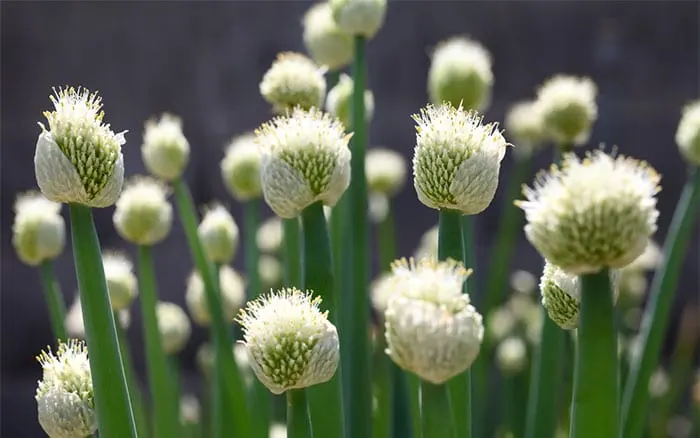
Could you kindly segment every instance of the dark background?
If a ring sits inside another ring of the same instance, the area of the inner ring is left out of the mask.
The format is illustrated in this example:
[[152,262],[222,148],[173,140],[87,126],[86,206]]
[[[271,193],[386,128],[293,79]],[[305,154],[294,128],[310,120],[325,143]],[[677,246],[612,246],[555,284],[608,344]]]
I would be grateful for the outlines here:
[[[310,1],[160,2],[3,2],[1,14],[1,72],[2,272],[1,346],[2,362],[2,437],[40,437],[33,397],[41,369],[33,357],[52,340],[37,271],[19,263],[11,246],[12,206],[16,193],[34,188],[33,153],[43,111],[50,108],[50,87],[68,84],[99,90],[104,99],[106,118],[115,131],[129,130],[124,151],[127,176],[144,172],[139,150],[144,119],[166,110],[180,115],[193,152],[186,176],[198,204],[222,199],[241,222],[241,209],[224,190],[218,167],[227,139],[255,127],[272,115],[258,92],[259,81],[279,50],[303,50],[300,20]],[[485,116],[489,120],[502,120],[509,103],[534,96],[534,88],[552,74],[560,72],[591,76],[599,87],[599,115],[590,144],[618,145],[620,151],[647,160],[663,175],[658,240],[664,237],[685,177],[685,168],[673,140],[682,105],[698,96],[699,10],[698,1],[391,1],[385,25],[368,47],[369,84],[375,94],[376,108],[369,143],[399,150],[409,159],[414,145],[413,123],[409,116],[425,104],[429,49],[442,39],[457,34],[467,34],[482,42],[493,53],[495,82],[493,101]],[[155,249],[161,298],[184,305],[185,279],[192,266],[181,228],[177,222],[169,238]],[[422,232],[436,222],[435,212],[419,204],[410,181],[395,203],[401,255],[411,254]],[[477,276],[483,278],[502,203],[500,197],[477,220],[478,259]],[[697,231],[684,265],[675,311],[682,305],[698,305],[698,243]],[[103,248],[124,248],[111,223],[112,208],[94,211]],[[69,247],[54,265],[70,305],[77,286]],[[530,245],[521,237],[514,265],[537,274],[542,262]],[[191,371],[186,386],[195,389],[193,355],[206,333],[197,330],[181,360]],[[132,312],[131,338],[139,371],[143,373],[138,312]],[[547,167],[551,153],[539,154],[535,168]],[[510,160],[505,158],[500,187],[509,176]],[[235,266],[242,270],[242,256],[236,257]]]

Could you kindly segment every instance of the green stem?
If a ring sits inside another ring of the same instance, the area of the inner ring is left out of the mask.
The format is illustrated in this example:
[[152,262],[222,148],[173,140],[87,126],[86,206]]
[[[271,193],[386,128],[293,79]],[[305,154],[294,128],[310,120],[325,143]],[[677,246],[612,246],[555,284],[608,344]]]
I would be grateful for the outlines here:
[[[408,394],[408,400],[411,417],[411,424],[414,437],[421,437],[420,393],[420,380],[416,374],[404,372],[405,381]],[[403,436],[399,436],[395,434],[395,438],[403,438]]]
[[[328,310],[329,321],[335,324],[337,315],[336,298],[334,292],[331,249],[326,220],[323,209],[323,204],[319,201],[307,207],[302,213],[303,245],[302,261],[303,271],[303,287],[322,299],[322,307]],[[314,435],[321,437],[341,437],[343,433],[343,413],[340,368],[329,382],[308,388],[309,408]]]
[[[467,370],[453,378],[447,383],[451,398],[452,417],[455,421],[457,436],[461,438],[470,438],[472,434],[471,401],[471,371]],[[441,209],[439,213],[438,234],[438,260],[452,259],[461,263],[464,259],[463,255],[464,247],[461,213],[457,211]]]
[[312,438],[314,435],[312,431],[306,392],[305,389],[294,389],[287,391],[287,438]]
[[332,70],[327,73],[326,80],[326,85],[327,90],[329,90],[335,86],[338,82],[340,74],[340,70]]
[[655,274],[650,292],[650,299],[643,317],[641,331],[641,343],[643,347],[639,360],[631,364],[625,387],[622,408],[622,438],[638,438],[642,436],[646,420],[649,399],[648,382],[656,366],[661,349],[680,272],[688,246],[700,203],[700,170],[692,169],[673,216],[664,247],[665,258]]
[[146,403],[143,398],[143,394],[134,368],[129,345],[124,328],[119,322],[118,312],[114,312],[114,318],[117,323],[115,327],[117,334],[120,347],[121,356],[129,391],[130,402],[133,410],[137,430],[139,438],[146,438],[150,436],[148,415]]
[[41,281],[45,297],[45,301],[48,308],[51,325],[55,339],[66,341],[67,335],[65,326],[66,312],[65,302],[61,293],[59,285],[54,274],[51,260],[46,260],[41,263],[40,267]]
[[286,286],[291,287],[301,287],[301,261],[300,257],[301,253],[301,230],[298,217],[291,219],[283,219],[284,272],[284,281]]
[[[258,268],[259,250],[256,241],[256,233],[258,229],[260,220],[260,203],[259,199],[253,199],[246,202],[244,206],[244,234],[243,239],[245,255],[245,265],[249,283],[248,288],[248,299],[254,299],[263,293],[260,282],[260,276]],[[252,411],[255,417],[252,424],[255,429],[255,436],[261,438],[267,438],[269,433],[270,419],[270,407],[271,405],[270,394],[266,387],[256,378],[250,389],[250,398],[254,407]]]
[[352,269],[350,306],[347,310],[348,316],[347,327],[349,340],[348,353],[343,358],[348,361],[342,367],[349,375],[347,382],[348,398],[347,435],[351,437],[371,437],[371,411],[372,407],[370,357],[370,346],[368,333],[369,305],[367,294],[367,288],[369,261],[369,237],[367,207],[367,195],[365,171],[365,153],[367,145],[367,134],[364,101],[366,74],[365,49],[366,41],[364,36],[355,36],[353,73],[354,85],[352,100],[352,121],[354,132],[351,142],[352,157],[351,162],[351,183],[349,189],[349,213],[348,234],[352,236],[352,243],[349,250]]
[[73,250],[82,308],[86,339],[89,352],[89,359],[92,376],[98,422],[101,438],[124,438],[137,436],[120,350],[103,267],[101,250],[90,207],[77,204],[69,204]]
[[505,392],[508,398],[507,408],[508,414],[508,423],[509,429],[514,437],[523,437],[525,432],[525,408],[527,405],[527,385],[526,374],[519,372],[516,374],[506,376],[503,380],[505,387]]
[[[419,409],[418,390],[413,395],[409,391],[409,386],[406,373],[402,370],[385,355],[389,363],[391,377],[393,390],[391,403],[392,407],[391,429],[393,438],[410,438],[414,436],[419,429],[413,429],[411,421],[415,415],[415,422],[419,422]],[[412,399],[415,395],[415,400],[416,410],[415,414],[411,410]]]
[[457,436],[454,425],[453,411],[450,401],[450,392],[445,384],[434,384],[420,380],[420,387],[421,413],[421,426],[423,438],[456,438]]
[[392,403],[393,399],[391,367],[393,362],[385,352],[387,346],[383,332],[377,334],[373,365],[373,397],[376,401],[376,408],[373,413],[373,438],[387,438],[391,437]]
[[196,268],[200,274],[204,284],[212,325],[212,342],[215,353],[215,365],[221,373],[222,383],[221,387],[227,400],[223,405],[231,408],[226,417],[232,419],[235,436],[250,437],[251,423],[250,414],[246,400],[246,393],[244,384],[233,357],[231,333],[228,329],[229,325],[225,320],[218,284],[214,276],[214,268],[212,264],[206,257],[201,243],[197,234],[197,220],[196,211],[188,188],[182,179],[176,179],[173,185],[179,214],[187,239],[190,251]]
[[608,268],[597,273],[580,275],[581,293],[580,319],[577,331],[576,360],[574,375],[574,391],[572,401],[571,438],[616,438],[619,432],[618,415],[618,371],[617,336],[614,323],[613,295]]
[[139,286],[141,305],[142,322],[144,331],[147,369],[150,391],[153,405],[154,423],[154,438],[168,438],[176,436],[180,433],[177,427],[180,421],[173,421],[174,417],[179,419],[178,411],[173,412],[173,399],[176,395],[173,389],[167,356],[162,348],[161,338],[158,326],[156,308],[157,300],[156,281],[151,250],[150,246],[139,246],[138,252],[139,256]]

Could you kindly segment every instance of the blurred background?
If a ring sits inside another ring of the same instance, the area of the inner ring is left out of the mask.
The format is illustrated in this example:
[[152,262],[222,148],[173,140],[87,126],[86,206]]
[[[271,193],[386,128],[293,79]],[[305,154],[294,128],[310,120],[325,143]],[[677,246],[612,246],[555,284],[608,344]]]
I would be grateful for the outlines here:
[[[199,205],[220,199],[242,222],[241,208],[227,193],[218,173],[224,145],[233,136],[252,129],[272,116],[268,104],[260,97],[257,85],[279,51],[303,51],[301,19],[312,1],[250,1],[52,2],[1,2],[1,196],[2,237],[1,316],[2,437],[43,437],[36,418],[35,389],[41,371],[34,355],[53,342],[37,271],[19,263],[11,244],[12,206],[17,193],[35,188],[33,153],[43,111],[50,108],[51,87],[69,84],[100,91],[107,118],[115,131],[128,130],[124,152],[127,176],[145,173],[140,153],[144,119],[168,110],[182,117],[193,154],[185,176]],[[660,220],[656,240],[662,242],[685,178],[685,167],[673,139],[683,104],[698,97],[700,41],[699,37],[700,3],[696,1],[390,1],[385,25],[368,46],[369,86],[375,94],[376,105],[369,144],[390,147],[410,159],[415,141],[414,123],[409,117],[427,102],[426,82],[431,48],[447,37],[463,33],[481,42],[492,53],[495,82],[492,102],[485,119],[500,121],[513,101],[534,97],[535,87],[557,72],[590,76],[598,85],[599,116],[588,148],[617,145],[619,151],[649,161],[663,176],[659,198]],[[154,249],[161,299],[184,305],[185,282],[192,266],[181,227],[176,223],[168,239]],[[412,255],[422,233],[435,224],[438,215],[418,202],[410,181],[395,202],[400,255]],[[698,306],[700,251],[697,225],[673,309],[677,316],[682,307]],[[478,242],[477,281],[482,282],[503,203],[501,189],[494,203],[476,219]],[[94,211],[102,248],[134,251],[117,236],[112,223],[112,207]],[[198,327],[182,355],[186,391],[198,391],[194,354],[206,337],[206,332]],[[72,303],[77,289],[72,257],[69,247],[54,265],[67,302]],[[521,236],[512,269],[527,269],[538,277],[542,260]],[[138,373],[145,374],[137,303],[129,331]],[[533,171],[548,166],[552,151],[545,150],[536,157]],[[505,157],[500,188],[509,176],[512,157]],[[243,270],[241,254],[233,265]]]

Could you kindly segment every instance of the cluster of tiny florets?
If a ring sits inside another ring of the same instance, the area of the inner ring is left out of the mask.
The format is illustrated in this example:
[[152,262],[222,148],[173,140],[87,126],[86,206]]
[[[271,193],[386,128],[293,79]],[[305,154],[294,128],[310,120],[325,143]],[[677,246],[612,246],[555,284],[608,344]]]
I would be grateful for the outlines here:
[[333,206],[348,186],[350,178],[350,150],[348,146],[350,135],[345,134],[343,125],[334,117],[315,109],[306,111],[296,107],[290,115],[275,118],[270,122],[264,124],[256,131],[257,141],[261,146],[263,155],[261,176],[264,198],[275,213],[284,218],[292,218],[298,216],[303,209],[315,202],[320,201],[329,206]]
[[324,76],[324,71],[309,58],[302,54],[294,52],[284,52],[279,54],[270,68],[265,74],[259,86],[260,92],[264,99],[271,104],[276,112],[283,113],[296,107],[300,107],[307,110],[315,107],[318,108],[322,107],[326,92],[326,84]]
[[414,185],[420,201],[430,208],[458,210],[464,214],[476,214],[484,210],[492,201],[497,187],[501,161],[505,154],[507,143],[495,123],[483,124],[483,118],[478,113],[447,105],[435,106],[429,105],[418,114],[413,116],[416,123],[416,144],[413,161]]
[[149,177],[138,176],[133,178],[125,187],[117,202],[113,217],[116,230],[127,241],[140,245],[153,245],[163,240],[171,230],[172,224],[172,207],[167,198],[169,194],[169,188],[156,179]]
[[190,150],[189,143],[183,132],[181,119],[177,116],[165,113],[158,119],[150,119],[146,121],[143,137],[143,144],[141,150],[144,163],[149,172],[158,177],[168,181],[178,178],[184,170],[189,160]]
[[597,151],[580,160],[573,154],[566,154],[561,169],[554,166],[550,172],[539,176],[533,188],[525,187],[524,194],[527,200],[515,203],[525,211],[526,221],[525,232],[528,239],[544,257],[564,270],[573,274],[596,272],[604,267],[620,268],[630,263],[644,251],[649,237],[655,231],[658,214],[655,195],[659,190],[659,175],[645,163],[623,156],[613,156]]
[[[245,284],[243,278],[234,269],[227,265],[223,265],[219,271],[219,281],[221,297],[221,302],[225,316],[229,321],[235,316],[245,301]],[[186,302],[190,315],[195,322],[200,325],[205,326],[209,325],[211,321],[211,315],[204,283],[198,271],[193,271],[189,277],[187,282],[186,293]]]
[[182,308],[175,303],[165,302],[158,302],[156,306],[156,310],[158,329],[160,333],[162,348],[166,354],[175,354],[182,350],[189,339],[191,332],[191,324],[186,314]]
[[684,107],[681,120],[678,127],[675,138],[676,142],[679,147],[681,153],[686,160],[696,166],[700,166],[700,101],[696,101]]
[[[326,101],[326,108],[329,113],[336,117],[347,127],[352,127],[352,122],[351,103],[354,87],[354,83],[352,78],[345,74],[341,74],[337,83],[328,93]],[[374,112],[374,96],[371,90],[364,90],[364,101],[365,119],[367,123],[372,119]]]
[[112,251],[108,251],[103,254],[103,265],[112,309],[116,311],[128,308],[138,293],[136,277],[133,272],[133,265],[129,259],[122,253]]
[[360,35],[370,39],[376,34],[384,22],[387,6],[387,0],[329,0],[329,4],[335,21],[340,29],[353,36]]
[[226,149],[225,156],[221,163],[221,171],[222,177],[227,188],[234,198],[242,202],[257,198],[262,195],[262,190],[260,177],[261,165],[261,151],[259,146],[255,141],[255,133],[247,133],[233,138]]
[[207,208],[198,229],[198,235],[206,254],[212,262],[222,264],[229,263],[233,258],[238,247],[239,233],[239,229],[230,212],[220,204],[215,204]]
[[368,149],[365,160],[365,172],[368,190],[371,192],[382,194],[388,196],[394,196],[402,189],[405,182],[407,170],[406,167],[406,161],[400,153],[389,149],[381,148]]
[[510,107],[506,115],[505,122],[505,130],[509,137],[518,146],[514,149],[516,153],[530,153],[534,150],[544,145],[546,141],[546,136],[542,112],[540,107],[536,101],[523,101],[516,103]]
[[353,40],[351,36],[340,29],[334,20],[330,6],[327,2],[320,2],[313,5],[305,14],[303,20],[303,40],[309,54],[318,65],[326,67],[331,70],[337,70],[343,68],[351,62],[353,57]]
[[339,357],[338,335],[336,329],[327,319],[327,313],[319,310],[320,298],[313,298],[310,291],[304,292],[291,288],[268,294],[248,303],[245,309],[241,310],[237,320],[242,325],[244,342],[253,370],[262,383],[273,393],[279,394],[291,389],[303,388],[325,382],[333,376],[337,368]]
[[31,191],[19,195],[14,205],[15,216],[12,228],[12,243],[21,261],[31,266],[36,266],[45,261],[56,258],[63,250],[65,243],[65,223],[60,214],[61,205],[45,198],[41,193]]
[[591,79],[562,75],[557,75],[547,80],[537,91],[537,103],[541,110],[545,128],[548,135],[562,146],[574,146],[584,144],[589,138],[592,126],[597,117],[597,106],[596,102],[597,88],[595,84]]
[[35,171],[38,184],[43,194],[52,201],[63,203],[78,203],[93,207],[105,207],[113,204],[120,192],[123,179],[123,158],[120,146],[125,143],[124,132],[115,134],[108,124],[103,123],[103,115],[101,99],[96,93],[90,93],[87,89],[70,87],[56,90],[50,98],[55,110],[43,112],[48,124],[48,130],[40,123],[42,130],[36,145],[35,162]]

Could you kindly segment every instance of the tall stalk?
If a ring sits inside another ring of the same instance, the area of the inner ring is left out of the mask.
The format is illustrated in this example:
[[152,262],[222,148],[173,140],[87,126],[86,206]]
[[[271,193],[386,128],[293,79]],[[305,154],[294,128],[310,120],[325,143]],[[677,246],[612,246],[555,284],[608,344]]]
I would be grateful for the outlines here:
[[287,438],[312,438],[314,435],[311,427],[307,399],[306,390],[302,388],[289,390],[286,395],[287,401]]
[[455,423],[453,416],[453,410],[450,403],[450,392],[445,384],[434,384],[421,380],[420,385],[421,415],[421,425],[423,438],[456,438]]
[[69,204],[72,242],[87,344],[97,411],[97,417],[101,438],[116,438],[137,437],[136,429],[114,321],[103,267],[101,250],[94,223],[91,208],[77,204]]
[[67,341],[67,334],[65,326],[66,312],[65,302],[61,293],[59,285],[55,277],[51,260],[44,260],[40,266],[40,275],[46,304],[48,308],[51,325],[54,337],[58,340]]
[[352,120],[354,134],[351,141],[352,156],[351,161],[351,182],[349,190],[349,235],[353,236],[350,250],[352,269],[352,290],[349,302],[347,327],[342,327],[348,330],[349,350],[342,358],[345,362],[342,367],[349,374],[347,387],[348,393],[347,419],[346,423],[348,436],[353,437],[371,437],[371,409],[372,405],[370,361],[370,348],[368,332],[369,305],[367,296],[368,262],[368,244],[369,236],[367,220],[367,194],[365,172],[365,153],[367,145],[367,136],[364,101],[366,75],[365,52],[366,40],[364,36],[355,36],[353,74],[354,86],[352,100]]
[[678,280],[679,274],[700,206],[700,170],[695,168],[690,171],[688,179],[675,210],[664,247],[665,258],[655,273],[650,292],[650,298],[642,320],[641,335],[642,350],[638,360],[633,362],[626,381],[622,406],[622,438],[638,438],[642,436],[645,425],[649,400],[648,383],[658,361]]
[[617,333],[614,323],[613,292],[608,268],[597,273],[580,275],[581,292],[580,317],[577,333],[576,356],[570,434],[571,438],[614,438],[618,436],[619,371]]
[[298,217],[291,219],[283,219],[283,241],[284,279],[285,285],[289,287],[299,287],[301,284],[301,231]]

